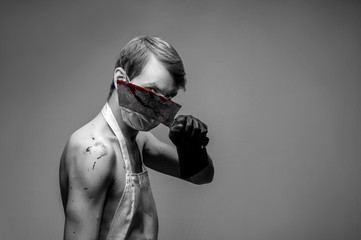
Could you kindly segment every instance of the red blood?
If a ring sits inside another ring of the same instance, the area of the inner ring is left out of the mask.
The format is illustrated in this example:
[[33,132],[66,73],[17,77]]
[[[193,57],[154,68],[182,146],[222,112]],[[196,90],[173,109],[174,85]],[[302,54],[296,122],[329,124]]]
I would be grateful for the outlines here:
[[156,96],[160,98],[162,101],[167,102],[167,101],[175,104],[178,104],[168,99],[161,95],[159,95],[155,93],[150,90],[139,86],[134,84],[125,82],[120,80],[117,80],[117,83],[120,85],[124,85],[128,87],[129,89],[133,89],[132,92],[136,90],[135,89],[148,92],[152,97]]
[[136,89],[138,89],[140,91],[147,92],[151,98],[157,97],[163,101],[164,102],[168,101],[169,102],[176,104],[176,103],[168,99],[149,90],[133,84],[118,80],[117,79],[117,83],[120,85],[124,85],[128,87],[131,92],[138,101],[141,104],[145,107],[151,109],[154,113],[159,115],[160,116],[164,119],[167,120],[167,118],[161,113],[160,113],[158,109],[156,109],[142,101],[142,100],[136,93]]

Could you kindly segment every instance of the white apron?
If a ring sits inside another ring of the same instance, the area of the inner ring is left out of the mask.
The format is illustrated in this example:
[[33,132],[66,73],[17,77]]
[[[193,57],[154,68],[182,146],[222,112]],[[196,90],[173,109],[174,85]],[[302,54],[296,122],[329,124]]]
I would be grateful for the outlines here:
[[114,215],[107,238],[107,240],[156,240],[158,236],[158,218],[154,201],[150,185],[147,171],[142,163],[143,172],[139,173],[133,173],[131,169],[131,164],[125,140],[117,122],[107,102],[101,111],[106,121],[116,136],[119,142],[121,151],[124,161],[126,172],[126,181],[122,196],[120,200]]

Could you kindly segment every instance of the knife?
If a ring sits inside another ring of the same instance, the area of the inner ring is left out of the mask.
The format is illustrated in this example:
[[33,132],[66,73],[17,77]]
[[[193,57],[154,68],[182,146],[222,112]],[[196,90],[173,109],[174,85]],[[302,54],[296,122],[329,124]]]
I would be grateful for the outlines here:
[[[181,107],[181,105],[168,99],[161,95],[155,93],[147,89],[131,83],[121,80],[117,80],[118,90],[118,95],[119,105],[123,107],[127,108],[133,111],[149,117],[163,124],[168,127],[171,127],[175,120],[174,119],[176,114]],[[209,137],[204,137],[201,141],[202,147],[205,147],[209,141]]]
[[119,105],[146,116],[155,120],[169,127],[171,126],[174,121],[175,116],[181,107],[181,105],[170,100],[161,95],[155,93],[147,89],[131,83],[121,80],[117,80],[118,89],[117,87],[118,95]]

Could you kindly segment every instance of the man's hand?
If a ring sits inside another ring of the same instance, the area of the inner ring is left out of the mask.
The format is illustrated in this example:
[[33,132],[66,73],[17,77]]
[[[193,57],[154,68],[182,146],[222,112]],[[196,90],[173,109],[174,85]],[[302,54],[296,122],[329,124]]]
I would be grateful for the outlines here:
[[208,144],[209,140],[207,136],[206,136],[208,132],[207,125],[202,122],[198,119],[190,115],[185,116],[185,115],[178,116],[170,127],[169,137],[175,146],[178,148],[186,150],[198,149],[204,147]]
[[169,137],[173,143],[177,147],[177,151],[179,160],[179,169],[180,177],[184,179],[190,178],[199,172],[206,167],[209,163],[208,155],[205,148],[209,141],[208,137],[206,136],[208,131],[206,125],[198,119],[190,115],[186,116],[182,115],[177,117],[173,123],[170,128]]

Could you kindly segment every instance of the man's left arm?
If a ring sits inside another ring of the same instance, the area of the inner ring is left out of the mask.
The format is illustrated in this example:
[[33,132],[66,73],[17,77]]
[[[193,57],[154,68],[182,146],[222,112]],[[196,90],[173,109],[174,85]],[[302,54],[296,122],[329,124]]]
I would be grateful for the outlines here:
[[149,167],[159,172],[186,180],[195,184],[202,184],[209,183],[213,180],[214,172],[213,164],[211,158],[208,154],[205,147],[208,143],[207,132],[207,126],[199,120],[191,116],[178,116],[170,129],[169,136],[174,145],[174,146],[161,142],[152,133],[143,133],[141,137],[143,144],[143,155],[144,163]]

